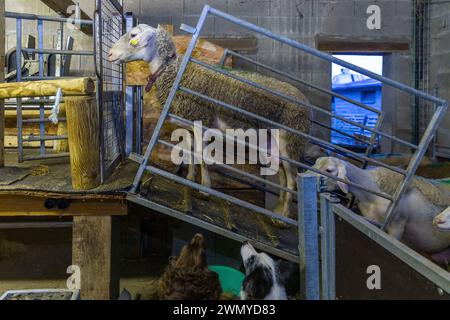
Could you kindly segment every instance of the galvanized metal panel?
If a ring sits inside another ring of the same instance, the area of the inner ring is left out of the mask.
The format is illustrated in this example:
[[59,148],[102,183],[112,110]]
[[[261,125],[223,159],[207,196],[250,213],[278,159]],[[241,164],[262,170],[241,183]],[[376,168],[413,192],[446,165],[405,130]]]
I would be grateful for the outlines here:
[[[335,215],[335,226],[336,234],[335,243],[336,269],[336,299],[431,299],[435,300],[450,299],[449,291],[450,275],[445,271],[403,245],[386,235],[383,239],[378,237],[380,230],[375,227],[371,228],[368,222],[358,221],[367,224],[366,233],[361,230],[361,225],[352,225],[352,220]],[[381,290],[369,289],[367,282],[371,275],[366,270],[371,266],[376,266],[380,268]]]

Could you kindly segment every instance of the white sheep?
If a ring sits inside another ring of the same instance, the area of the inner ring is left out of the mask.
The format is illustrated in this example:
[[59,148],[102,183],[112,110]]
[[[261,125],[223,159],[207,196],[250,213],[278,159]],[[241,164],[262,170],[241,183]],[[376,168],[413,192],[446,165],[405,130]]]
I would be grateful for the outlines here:
[[[447,221],[450,211],[442,211],[450,206],[450,192],[444,187],[433,181],[415,176],[395,209],[395,217],[387,228],[387,232],[392,236],[418,251],[431,255],[432,259],[439,263],[448,263],[450,259],[450,233],[445,231],[450,225]],[[334,157],[323,157],[316,160],[315,168],[347,181],[355,183],[380,193],[386,193],[392,195],[401,183],[403,176],[390,170],[380,167],[363,170],[348,162]],[[358,208],[363,216],[380,223],[384,222],[390,201],[350,185],[325,177],[326,190],[331,192],[339,189],[347,194],[351,193],[356,199]]]
[[[265,92],[252,86],[195,64],[189,64],[180,85],[231,105],[235,105],[249,113],[266,118],[301,132],[308,133],[311,125],[311,113],[309,109]],[[109,61],[116,63],[121,63],[138,60],[148,61],[152,75],[149,79],[148,90],[155,85],[159,100],[163,106],[166,102],[181,65],[182,57],[177,57],[174,40],[162,27],[154,28],[147,25],[139,25],[122,37],[114,44],[109,53]],[[270,126],[251,117],[247,117],[234,111],[225,109],[197,97],[179,91],[170,112],[190,121],[201,121],[205,127],[218,128],[224,131],[228,129],[275,129],[277,126]],[[298,89],[287,83],[254,72],[230,71],[234,75],[254,82],[308,104],[308,100]],[[279,137],[273,136],[274,144],[279,150],[281,156],[299,161],[304,154],[306,139],[286,130],[280,130]],[[287,161],[282,160],[278,175],[281,187],[296,190],[296,180],[297,168]],[[284,216],[288,216],[293,193],[281,190],[277,205],[274,211]],[[211,186],[207,165],[202,161],[201,166],[202,185]],[[187,178],[195,182],[196,175],[196,165],[190,164]]]

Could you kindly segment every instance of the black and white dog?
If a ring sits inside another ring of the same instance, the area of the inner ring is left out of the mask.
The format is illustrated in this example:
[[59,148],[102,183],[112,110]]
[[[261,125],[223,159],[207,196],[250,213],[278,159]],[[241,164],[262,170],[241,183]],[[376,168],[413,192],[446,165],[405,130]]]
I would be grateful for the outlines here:
[[264,253],[258,253],[249,242],[245,242],[241,248],[241,253],[246,275],[241,290],[241,300],[287,300],[288,296],[295,295],[299,289],[299,277],[298,266],[292,263],[280,261],[276,262],[268,255]]

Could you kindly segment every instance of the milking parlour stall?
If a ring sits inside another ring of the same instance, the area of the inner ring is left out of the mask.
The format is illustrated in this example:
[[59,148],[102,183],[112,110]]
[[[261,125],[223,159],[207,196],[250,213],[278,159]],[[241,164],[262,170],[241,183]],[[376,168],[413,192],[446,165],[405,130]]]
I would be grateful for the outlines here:
[[448,102],[450,98],[450,2],[434,0],[386,1],[306,1],[260,0],[235,1],[151,0],[56,1],[0,0],[0,300],[128,300],[171,301],[152,305],[166,313],[169,319],[247,316],[281,317],[303,300],[446,300],[450,298],[450,158]]

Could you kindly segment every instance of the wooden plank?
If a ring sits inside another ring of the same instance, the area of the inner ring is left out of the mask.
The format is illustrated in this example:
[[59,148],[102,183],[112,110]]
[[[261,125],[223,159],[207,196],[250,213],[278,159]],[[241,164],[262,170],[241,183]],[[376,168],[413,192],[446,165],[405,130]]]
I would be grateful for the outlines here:
[[80,267],[81,275],[81,300],[113,300],[118,298],[119,294],[120,282],[119,271],[120,267],[119,240],[119,232],[120,222],[117,217],[106,216],[102,217],[74,217],[73,225],[72,264]]
[[367,52],[373,53],[374,52],[380,53],[387,52],[396,52],[409,51],[410,47],[409,41],[408,43],[400,39],[394,39],[390,41],[373,41],[371,40],[363,41],[355,39],[354,40],[345,38],[337,38],[319,37],[315,40],[318,44],[318,50],[329,52],[358,52],[362,53]]
[[[75,6],[75,3],[71,0],[40,0],[45,4],[51,9],[61,16],[66,17],[70,17],[74,14],[71,9],[70,11],[69,9],[71,6]],[[82,26],[81,27],[81,31],[86,34],[88,35],[92,35],[93,33],[93,27],[90,25],[84,25]],[[90,16],[85,12],[81,9],[81,19],[86,20],[91,20]]]
[[[50,210],[46,209],[44,205],[46,200],[53,197],[52,195],[44,196],[31,196],[24,193],[23,195],[11,194],[0,194],[0,217],[5,217],[50,216],[90,216],[109,215],[107,216],[126,215],[128,206],[125,199],[71,199],[70,195],[64,198],[64,194],[58,197],[64,199],[69,199],[69,207],[65,210],[54,209]],[[29,194],[33,192],[28,192]]]
[[[0,30],[2,30],[0,33],[0,83],[3,83],[4,79],[4,73],[5,51],[5,20],[4,16],[5,6],[5,0],[0,0]],[[4,152],[4,136],[5,120],[5,116],[4,101],[0,98],[0,168],[4,166],[5,159]]]

